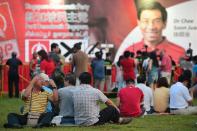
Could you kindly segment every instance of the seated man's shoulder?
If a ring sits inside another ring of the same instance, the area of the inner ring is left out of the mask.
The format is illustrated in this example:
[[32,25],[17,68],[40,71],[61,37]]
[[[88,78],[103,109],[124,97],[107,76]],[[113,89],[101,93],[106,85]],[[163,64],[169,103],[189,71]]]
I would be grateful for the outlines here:
[[98,93],[102,92],[100,90],[93,87],[91,87],[87,89],[91,92]]
[[58,89],[58,93],[63,93],[61,94],[74,92],[78,90],[80,90],[74,86],[70,86],[68,87],[64,87],[60,89]]
[[150,87],[146,86],[146,90],[149,92],[152,92],[152,89]]
[[136,87],[132,89],[136,90],[141,92],[143,91],[139,88]]
[[121,88],[119,92],[123,92],[128,90],[128,88],[124,87],[125,88]]
[[85,87],[80,86],[76,88],[77,89],[72,92],[75,93],[83,93],[81,92],[85,93],[97,95],[95,94],[100,94],[103,92],[101,91],[100,90],[93,87],[89,85],[90,86],[83,88]]

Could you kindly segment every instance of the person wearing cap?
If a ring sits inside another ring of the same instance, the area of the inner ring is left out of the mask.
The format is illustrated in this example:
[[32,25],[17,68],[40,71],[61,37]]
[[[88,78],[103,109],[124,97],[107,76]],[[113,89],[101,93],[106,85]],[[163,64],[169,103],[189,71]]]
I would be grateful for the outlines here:
[[[53,90],[50,83],[51,80],[48,75],[47,75],[43,73],[38,74],[40,75],[40,77],[44,79],[43,83],[44,81],[42,88],[43,90],[48,92],[49,93],[53,93]],[[50,101],[49,100],[45,111],[46,112],[53,112],[55,116],[55,114],[56,112],[54,108],[56,106]]]
[[12,98],[13,96],[13,83],[15,87],[15,97],[18,98],[19,98],[19,75],[18,71],[19,65],[23,65],[22,64],[21,60],[17,58],[17,54],[16,52],[12,52],[11,54],[11,58],[7,60],[6,65],[10,66],[9,67],[8,74],[8,87],[9,97]]
[[81,44],[82,44],[80,41],[78,44],[77,42],[74,46],[74,51],[75,53],[73,54],[71,62],[73,71],[77,78],[77,83],[76,83],[78,86],[79,82],[79,78],[78,80],[79,75],[83,72],[87,72],[88,70],[88,63],[89,63],[88,59],[88,55],[82,51],[81,50]]
[[[48,75],[44,74],[45,73],[40,73],[39,75],[42,79],[43,77],[43,85],[41,90],[43,91],[47,91],[49,93],[53,93],[53,89],[52,91],[51,87],[49,83],[50,79],[49,79]],[[45,111],[46,112],[53,112],[55,116],[56,112],[54,107],[56,106],[54,105],[52,105],[54,104],[50,101],[49,100]],[[24,111],[24,106],[21,106],[20,108],[20,112],[23,113]],[[23,94],[25,90],[26,89],[23,89],[21,94]]]
[[[21,115],[14,113],[9,113],[7,117],[8,121],[8,123],[4,124],[4,127],[7,128],[23,128],[24,125],[27,125],[28,116],[30,113],[39,114],[38,117],[39,115],[38,123],[33,127],[38,128],[45,127],[49,126],[51,121],[53,117],[53,113],[49,112],[46,112],[47,103],[49,100],[53,102],[53,103],[57,103],[58,99],[58,95],[57,88],[53,80],[49,79],[47,75],[41,74],[36,76],[35,76],[27,87],[22,94],[22,99],[25,103],[24,110],[23,114]],[[49,83],[53,90],[53,93],[50,93],[42,89],[43,86],[45,81],[49,81]]]

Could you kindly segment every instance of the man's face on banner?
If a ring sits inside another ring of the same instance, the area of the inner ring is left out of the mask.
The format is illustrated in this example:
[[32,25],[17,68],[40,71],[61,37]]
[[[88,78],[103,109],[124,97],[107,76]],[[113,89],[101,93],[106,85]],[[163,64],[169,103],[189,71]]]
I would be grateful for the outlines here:
[[161,41],[162,39],[162,31],[166,26],[166,22],[163,22],[162,17],[162,15],[160,11],[158,10],[143,10],[140,17],[140,20],[138,20],[138,25],[140,28],[145,41],[148,42],[153,43],[157,43]]

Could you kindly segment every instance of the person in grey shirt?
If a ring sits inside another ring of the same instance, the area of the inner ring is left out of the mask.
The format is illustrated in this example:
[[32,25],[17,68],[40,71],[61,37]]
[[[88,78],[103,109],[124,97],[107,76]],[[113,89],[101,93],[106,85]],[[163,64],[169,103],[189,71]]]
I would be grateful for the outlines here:
[[59,116],[63,116],[62,121],[61,119],[61,124],[69,123],[70,124],[74,124],[74,112],[73,101],[72,94],[74,93],[71,93],[75,90],[76,78],[74,74],[68,74],[65,76],[65,80],[64,85],[65,87],[58,90],[59,102],[59,110],[60,108]]

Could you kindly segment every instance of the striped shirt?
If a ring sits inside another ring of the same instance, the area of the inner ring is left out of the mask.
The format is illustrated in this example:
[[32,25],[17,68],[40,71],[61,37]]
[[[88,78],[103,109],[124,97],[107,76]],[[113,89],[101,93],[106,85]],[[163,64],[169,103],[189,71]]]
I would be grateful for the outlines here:
[[[41,113],[45,112],[47,105],[49,97],[51,97],[53,94],[46,91],[41,91],[37,93],[34,93],[33,91],[32,95],[31,108],[31,112]],[[28,112],[29,112],[30,102],[31,98],[30,100],[30,95],[29,97],[26,101],[25,99],[24,112],[24,114]]]

